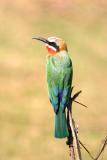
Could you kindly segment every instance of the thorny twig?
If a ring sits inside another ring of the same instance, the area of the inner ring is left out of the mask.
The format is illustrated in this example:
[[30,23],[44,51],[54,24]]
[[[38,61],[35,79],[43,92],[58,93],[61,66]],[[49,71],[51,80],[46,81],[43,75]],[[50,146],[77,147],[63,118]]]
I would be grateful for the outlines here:
[[101,155],[103,152],[107,144],[107,136],[106,136],[102,147],[100,151],[96,157],[95,160],[98,160]]
[[83,147],[92,159],[95,160],[95,159],[90,152],[80,140],[79,141],[80,145]]
[[[98,160],[101,155],[103,152],[107,144],[107,135],[104,141],[103,145],[100,151],[96,157],[95,159],[90,152],[78,138],[78,134],[77,136],[78,131],[76,127],[75,128],[75,123],[72,117],[72,103],[75,102],[85,107],[87,107],[87,106],[75,100],[79,95],[82,91],[80,91],[76,93],[76,95],[75,93],[73,97],[71,97],[71,101],[68,107],[67,114],[67,121],[69,133],[69,136],[67,141],[67,145],[69,145],[70,151],[70,160],[76,160],[77,157],[77,160],[82,160],[81,154],[80,145],[84,148],[91,158],[91,159],[96,160]],[[71,94],[72,92],[72,91],[74,87],[72,87]],[[74,146],[73,143],[73,139],[74,141]]]
[[[72,117],[72,102],[78,97],[81,92],[80,90],[79,92],[78,92],[72,97],[71,98],[71,102],[68,107],[67,114],[67,119],[68,125],[69,135],[67,143],[69,145],[70,151],[70,160],[75,160],[77,158],[78,160],[82,160],[80,148],[78,139],[77,132],[75,125],[75,123]],[[73,144],[73,139],[74,141],[74,147]],[[73,88],[72,89],[73,91]]]
[[107,135],[106,137],[103,144],[101,149],[97,156],[96,157],[95,159],[90,152],[80,140],[79,141],[80,144],[86,151],[93,160],[98,160],[99,158],[103,152],[107,144]]
[[82,160],[81,152],[80,147],[80,146],[77,133],[77,128],[76,130],[74,119],[72,119],[72,126],[71,124],[72,128],[72,133],[73,131],[72,135],[73,133],[75,147],[76,156],[78,160]]

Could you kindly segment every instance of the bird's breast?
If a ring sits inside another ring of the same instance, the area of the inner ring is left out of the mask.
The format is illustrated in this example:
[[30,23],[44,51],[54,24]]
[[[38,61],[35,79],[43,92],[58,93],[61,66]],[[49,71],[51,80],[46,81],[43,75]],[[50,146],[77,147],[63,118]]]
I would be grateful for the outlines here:
[[58,55],[48,58],[47,63],[46,69],[47,71],[47,79],[51,80],[54,79],[60,79],[58,78],[62,76],[62,75],[64,76],[66,72],[72,71],[71,70],[71,68],[72,64],[70,58],[67,54],[63,54],[65,55]]

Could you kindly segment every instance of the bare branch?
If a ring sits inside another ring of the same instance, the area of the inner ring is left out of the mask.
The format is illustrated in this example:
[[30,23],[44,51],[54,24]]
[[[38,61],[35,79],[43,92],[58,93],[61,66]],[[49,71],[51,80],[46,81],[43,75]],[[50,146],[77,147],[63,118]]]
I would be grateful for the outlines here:
[[[70,160],[76,160],[74,159],[81,160],[82,160],[80,148],[78,139],[77,132],[75,125],[75,123],[72,117],[72,104],[73,100],[74,100],[78,97],[81,92],[82,91],[77,92],[73,97],[73,99],[72,97],[69,106],[68,104],[67,113],[67,120],[69,135],[67,143],[69,145],[70,151]],[[73,140],[74,142],[74,147],[73,144]],[[73,88],[72,89],[73,91]]]
[[90,152],[80,140],[79,141],[79,142],[81,145],[86,151],[93,160],[98,160],[101,155],[104,151],[105,148],[107,144],[107,135],[104,141],[103,145],[100,151],[96,157],[95,159]]
[[76,131],[75,123],[73,119],[70,120],[72,132],[74,140],[76,153],[77,157],[77,160],[82,160],[82,158],[80,148],[79,142],[77,134],[77,129]]
[[74,149],[74,146],[73,145],[69,145],[69,152],[70,160],[76,160]]
[[80,140],[79,141],[80,145],[83,147],[92,159],[95,160],[95,159],[90,152]]
[[101,155],[104,151],[105,148],[107,144],[107,135],[104,141],[103,145],[100,151],[96,157],[95,160],[98,160]]
[[[82,146],[91,158],[93,160],[98,160],[101,155],[104,151],[105,148],[107,144],[107,135],[104,141],[103,145],[100,151],[97,155],[96,158],[91,154],[91,153],[85,146],[78,138],[78,131],[76,127],[75,126],[75,121],[73,120],[72,113],[72,103],[75,102],[85,107],[87,107],[87,106],[75,100],[80,94],[83,91],[80,91],[75,94],[74,95],[72,98],[71,96],[70,103],[67,107],[67,123],[68,127],[69,135],[68,139],[66,143],[68,144],[66,145],[69,145],[70,160],[82,160],[81,152],[80,148],[80,144]],[[72,94],[73,86],[72,88],[71,92]]]

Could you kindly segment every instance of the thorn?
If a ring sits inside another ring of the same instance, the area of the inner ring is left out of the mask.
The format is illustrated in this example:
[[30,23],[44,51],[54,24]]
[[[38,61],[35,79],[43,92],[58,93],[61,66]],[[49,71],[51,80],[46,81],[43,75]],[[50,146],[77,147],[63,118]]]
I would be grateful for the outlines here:
[[96,160],[90,152],[80,140],[79,141],[80,145],[82,146],[89,155],[91,158],[91,159]]
[[78,97],[80,93],[82,93],[81,89],[80,91],[79,91],[75,94],[74,95],[71,99],[72,99],[73,102],[77,97]]
[[74,86],[72,86],[71,89],[71,94],[74,88]]
[[85,107],[85,108],[89,108],[88,107],[80,102],[79,102],[75,100],[73,100],[74,102],[79,104]]

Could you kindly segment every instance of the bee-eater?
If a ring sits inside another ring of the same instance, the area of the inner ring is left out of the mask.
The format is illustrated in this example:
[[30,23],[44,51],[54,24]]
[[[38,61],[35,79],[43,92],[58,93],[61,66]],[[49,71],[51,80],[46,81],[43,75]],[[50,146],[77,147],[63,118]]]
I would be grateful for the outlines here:
[[73,72],[72,66],[72,62],[68,54],[67,46],[63,39],[55,37],[50,37],[46,39],[41,37],[34,37],[33,39],[39,40],[40,41],[44,43],[48,51],[47,60],[46,70],[47,76],[48,90],[49,94],[49,98],[54,110],[55,114],[55,137],[57,138],[61,138],[68,137],[69,135],[66,117],[66,113],[65,110],[67,106],[68,106],[70,102],[71,92],[71,87]]

